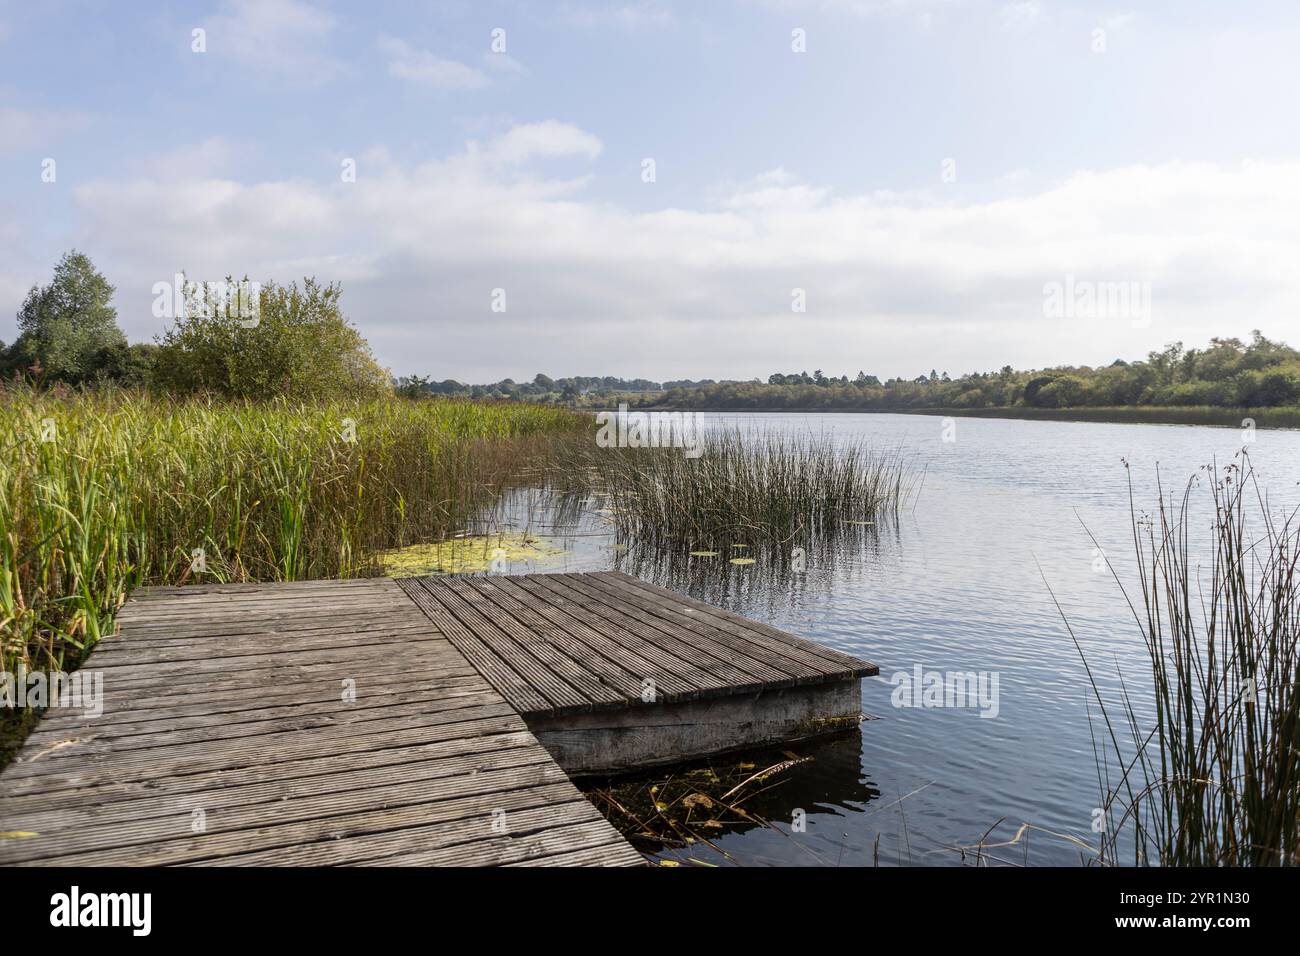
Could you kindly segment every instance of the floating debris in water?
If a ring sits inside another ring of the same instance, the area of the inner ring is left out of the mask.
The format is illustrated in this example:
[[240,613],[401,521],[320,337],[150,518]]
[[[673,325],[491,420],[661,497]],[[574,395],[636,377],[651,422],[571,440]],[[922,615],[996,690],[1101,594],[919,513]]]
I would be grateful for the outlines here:
[[[753,760],[716,758],[704,765],[681,766],[667,770],[668,777],[614,778],[584,789],[589,799],[623,835],[645,852],[658,852],[668,848],[682,848],[703,844],[728,857],[710,838],[737,826],[772,826],[761,814],[746,807],[753,797],[784,782],[786,772],[810,762],[812,758],[784,750],[777,761],[774,754],[766,753],[761,770]],[[691,859],[684,862],[702,865],[714,865]],[[658,865],[669,865],[678,861],[659,861]]]
[[393,577],[479,573],[499,567],[499,562],[541,561],[564,553],[564,549],[524,533],[503,533],[495,535],[468,536],[442,542],[414,545],[381,553],[379,557],[384,574]]
[[693,551],[689,552],[690,555],[696,557],[717,557],[720,552],[714,551],[700,550],[702,551]]
[[751,565],[756,563],[756,559],[745,557],[731,558],[729,563],[736,565]]

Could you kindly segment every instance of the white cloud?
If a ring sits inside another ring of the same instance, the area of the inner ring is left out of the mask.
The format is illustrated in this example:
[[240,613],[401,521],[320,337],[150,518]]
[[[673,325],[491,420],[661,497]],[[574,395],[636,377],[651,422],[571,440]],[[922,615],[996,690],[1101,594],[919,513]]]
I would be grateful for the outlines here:
[[483,157],[494,163],[520,164],[534,158],[549,158],[569,156],[584,156],[593,160],[603,149],[600,139],[570,124],[554,121],[543,121],[515,126],[489,143],[480,153]]
[[0,155],[14,154],[31,149],[45,149],[51,147],[67,133],[83,127],[89,122],[84,114],[45,111],[38,113],[0,105]]
[[[76,188],[86,247],[117,284],[123,324],[134,337],[150,336],[149,286],[182,268],[197,276],[237,274],[284,280],[310,273],[345,281],[347,310],[394,371],[489,377],[535,371],[700,376],[767,374],[777,366],[909,375],[945,363],[951,371],[1134,357],[1175,338],[1194,343],[1260,326],[1270,335],[1297,340],[1300,305],[1300,163],[1174,164],[1079,172],[1050,188],[990,201],[958,203],[928,193],[839,195],[777,169],[732,187],[699,208],[664,207],[642,212],[584,196],[582,178],[538,177],[525,163],[532,157],[570,158],[577,171],[601,149],[595,135],[555,121],[521,126],[444,159],[412,166],[372,150],[354,184],[289,180],[248,183],[212,176],[183,181],[98,182]],[[1089,282],[1151,282],[1151,327],[1118,320],[1085,322],[1043,318],[1043,285],[1070,275]],[[487,306],[492,288],[508,289],[509,313],[493,314]],[[807,290],[808,313],[791,313],[791,289]]]
[[341,69],[341,63],[323,49],[337,24],[333,15],[302,0],[225,0],[222,13],[206,21],[208,53],[217,56],[227,55],[261,72],[280,75],[306,85],[318,84],[334,77]]
[[475,90],[488,86],[488,80],[482,71],[458,61],[442,58],[428,51],[415,49],[402,40],[385,36],[379,40],[380,49],[388,59],[388,70],[390,75],[430,89],[449,91],[454,90]]
[[483,55],[483,62],[488,69],[502,74],[520,74],[526,72],[524,65],[511,56],[505,53],[488,52]]

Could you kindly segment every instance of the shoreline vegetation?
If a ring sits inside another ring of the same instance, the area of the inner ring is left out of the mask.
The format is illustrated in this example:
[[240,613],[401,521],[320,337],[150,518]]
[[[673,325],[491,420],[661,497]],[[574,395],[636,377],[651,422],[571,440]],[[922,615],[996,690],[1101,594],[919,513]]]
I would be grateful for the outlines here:
[[[449,400],[416,403],[399,399],[237,400],[200,397],[184,399],[110,387],[42,391],[20,384],[0,387],[0,612],[3,671],[72,671],[98,639],[114,630],[113,616],[132,589],[145,585],[357,577],[380,574],[386,551],[448,539],[463,529],[547,452],[553,435],[587,428],[588,417],[562,408]],[[5,760],[26,718],[7,707],[0,712],[0,766]]]
[[501,381],[487,386],[409,376],[396,381],[399,394],[499,398],[605,410],[624,403],[634,410],[764,412],[881,412],[1058,420],[1220,425],[1246,428],[1248,418],[1258,427],[1300,427],[1300,352],[1255,330],[1250,339],[1214,338],[1202,349],[1175,342],[1138,360],[1117,359],[1105,366],[1063,366],[1018,371],[1007,364],[997,371],[971,372],[955,378],[936,370],[911,378],[882,379],[860,370],[855,377],[825,375],[821,370],[771,374],[764,380],[685,380],[659,383],[643,379],[589,376],[554,379],[540,373],[530,382]]
[[[1148,406],[1080,407],[1049,409],[1014,406],[1002,408],[858,408],[812,409],[767,407],[738,409],[726,408],[692,408],[685,411],[735,413],[750,412],[760,414],[898,414],[938,417],[964,417],[1012,420],[1186,425],[1244,428],[1252,425],[1257,428],[1300,428],[1300,406],[1255,409],[1220,408],[1201,406]],[[664,406],[638,406],[639,411],[683,410]]]
[[1059,601],[1056,605],[1086,669],[1095,705],[1091,715],[1100,800],[1099,863],[1171,866],[1291,866],[1300,850],[1300,527],[1297,511],[1276,512],[1243,454],[1223,468],[1207,466],[1177,494],[1158,490],[1154,513],[1130,497],[1133,544],[1137,560],[1136,592],[1109,567],[1148,652],[1154,719],[1140,719],[1123,673],[1117,700],[1109,700]]
[[62,645],[99,637],[102,617],[134,586],[208,582],[280,581],[361,576],[377,573],[385,550],[447,537],[458,531],[548,447],[544,436],[586,427],[586,417],[563,409],[455,401],[416,403],[390,399],[299,403],[171,399],[146,393],[108,389],[54,393],[11,387],[0,390],[0,528],[5,559],[0,599],[7,638],[17,637],[29,665],[57,664]]

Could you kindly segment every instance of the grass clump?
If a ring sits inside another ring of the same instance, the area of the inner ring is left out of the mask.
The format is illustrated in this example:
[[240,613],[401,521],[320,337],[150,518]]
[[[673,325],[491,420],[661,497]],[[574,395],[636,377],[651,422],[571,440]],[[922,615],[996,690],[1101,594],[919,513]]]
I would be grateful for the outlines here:
[[728,553],[740,544],[778,549],[822,539],[848,527],[860,527],[881,517],[894,516],[912,497],[915,487],[914,475],[898,452],[877,452],[859,440],[837,443],[831,435],[787,435],[723,428],[706,436],[699,458],[686,457],[680,449],[599,447],[594,443],[567,442],[558,486],[595,497],[621,536],[649,545],[685,545],[692,551]]
[[1100,712],[1098,771],[1106,825],[1101,834],[1100,861],[1115,864],[1123,857],[1138,865],[1243,866],[1294,865],[1300,846],[1300,614],[1300,531],[1295,512],[1275,516],[1243,455],[1242,465],[1206,469],[1204,482],[1193,478],[1179,498],[1161,493],[1156,514],[1141,516],[1133,506],[1133,534],[1141,589],[1136,598],[1125,595],[1142,634],[1151,665],[1149,686],[1154,698],[1154,719],[1144,726],[1126,686],[1119,707],[1108,705],[1090,669],[1089,675]]

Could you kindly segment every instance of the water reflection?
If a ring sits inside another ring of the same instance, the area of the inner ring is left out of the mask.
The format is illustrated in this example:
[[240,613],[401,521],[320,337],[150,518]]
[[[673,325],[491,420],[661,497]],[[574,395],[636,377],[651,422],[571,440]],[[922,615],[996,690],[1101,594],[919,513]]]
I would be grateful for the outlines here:
[[789,605],[846,582],[854,562],[881,552],[882,540],[891,548],[899,544],[899,521],[892,517],[882,517],[878,522],[848,525],[821,539],[764,548],[735,548],[730,551],[694,553],[684,548],[666,548],[615,539],[611,547],[616,569],[709,603],[729,606],[733,602],[774,601]]
[[[1225,428],[961,419],[955,444],[942,442],[939,419],[892,415],[762,416],[767,428],[830,430],[907,450],[928,473],[919,497],[895,522],[862,527],[826,546],[808,548],[806,572],[792,572],[788,553],[754,554],[755,564],[733,566],[728,557],[692,558],[689,546],[656,553],[617,537],[598,500],[557,502],[536,491],[511,496],[493,518],[501,527],[547,536],[558,550],[544,559],[510,565],[509,573],[616,569],[875,662],[882,677],[864,679],[862,710],[876,717],[851,738],[818,745],[818,758],[793,768],[761,806],[779,828],[730,827],[711,839],[736,862],[802,865],[957,864],[972,861],[953,848],[1020,837],[994,856],[1016,864],[1079,865],[1084,846],[1097,843],[1091,828],[1099,800],[1086,675],[1060,615],[1066,613],[1106,695],[1119,694],[1121,674],[1142,715],[1150,666],[1130,610],[1097,553],[1115,565],[1122,581],[1133,584],[1129,480],[1139,509],[1154,507],[1157,469],[1167,488],[1178,488],[1209,461],[1228,462],[1240,451],[1240,432]],[[973,708],[897,708],[891,701],[891,675],[924,669],[999,673],[1000,705],[993,720]],[[1300,502],[1300,432],[1260,432],[1250,454],[1273,510],[1286,511]],[[806,833],[791,833],[789,810],[802,804],[809,815]]]
[[[845,818],[867,813],[869,804],[881,797],[880,791],[862,771],[860,760],[863,744],[860,728],[779,748],[739,752],[649,773],[580,780],[578,785],[639,849],[665,862],[694,865],[782,864],[796,861],[808,865],[832,865],[860,857],[865,848],[856,845],[860,828],[843,826]],[[770,839],[776,851],[761,846]]]

